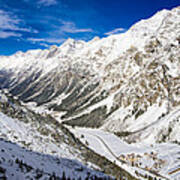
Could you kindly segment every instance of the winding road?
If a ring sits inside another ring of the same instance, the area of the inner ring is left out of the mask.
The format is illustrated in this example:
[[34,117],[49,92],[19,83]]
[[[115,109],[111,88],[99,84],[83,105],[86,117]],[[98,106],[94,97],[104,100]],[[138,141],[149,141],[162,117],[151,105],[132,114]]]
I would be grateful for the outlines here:
[[153,127],[151,126],[155,125],[161,121],[165,120],[169,119],[168,120],[173,117],[173,118],[177,116],[174,115],[178,114],[179,116],[180,109],[177,109],[176,111],[172,113],[167,115],[167,116],[159,118],[159,119],[144,127],[138,130],[131,132],[129,132],[131,136],[132,135],[138,133],[147,129],[150,127]]
[[[116,157],[116,155],[109,146],[104,140],[103,138],[95,134],[89,133],[91,132],[86,132],[87,134],[94,137],[100,141],[100,142],[104,147],[106,150],[106,152],[110,153],[110,155],[114,157],[116,161],[120,162],[121,164],[124,163],[122,164],[127,164],[127,162],[119,159],[117,155]],[[143,168],[139,167],[137,168],[141,168],[140,169],[147,172],[153,176],[154,176],[168,180],[169,179],[159,174],[154,173],[147,170]]]

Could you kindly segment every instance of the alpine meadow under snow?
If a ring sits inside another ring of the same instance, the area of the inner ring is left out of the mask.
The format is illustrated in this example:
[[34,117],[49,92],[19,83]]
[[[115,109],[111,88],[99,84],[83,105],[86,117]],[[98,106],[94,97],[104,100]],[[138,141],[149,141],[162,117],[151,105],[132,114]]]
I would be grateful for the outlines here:
[[106,37],[101,39],[97,37],[88,42],[69,39],[59,47],[53,46],[45,50],[30,50],[24,53],[18,52],[11,56],[0,56],[0,179],[69,179],[125,179],[129,180],[138,179],[154,179],[180,180],[180,174],[180,6],[170,10],[163,10],[146,20],[142,20],[131,27],[127,32]]

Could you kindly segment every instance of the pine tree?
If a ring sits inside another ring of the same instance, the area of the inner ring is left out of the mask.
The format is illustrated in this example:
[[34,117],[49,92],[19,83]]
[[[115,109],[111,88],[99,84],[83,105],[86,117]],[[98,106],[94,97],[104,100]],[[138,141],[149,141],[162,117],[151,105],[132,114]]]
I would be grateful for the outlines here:
[[66,180],[65,172],[63,170],[62,180]]

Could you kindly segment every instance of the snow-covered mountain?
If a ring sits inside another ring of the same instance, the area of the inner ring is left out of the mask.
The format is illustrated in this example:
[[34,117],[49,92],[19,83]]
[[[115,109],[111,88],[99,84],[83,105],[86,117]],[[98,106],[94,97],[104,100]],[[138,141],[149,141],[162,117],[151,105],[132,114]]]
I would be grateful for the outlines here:
[[[80,41],[69,39],[59,47],[53,46],[45,50],[30,50],[25,53],[19,52],[11,56],[0,56],[0,88],[3,94],[14,97],[20,104],[20,106],[33,113],[50,118],[43,122],[42,128],[49,129],[46,124],[51,125],[50,129],[56,130],[55,134],[61,134],[52,123],[53,120],[67,125],[96,128],[114,133],[129,143],[143,143],[150,144],[166,142],[180,144],[180,40],[180,6],[171,10],[162,10],[149,19],[140,21],[134,25],[125,33],[114,35],[101,39],[97,37],[88,42]],[[23,135],[27,138],[26,142],[31,143],[30,147],[34,148],[40,142],[35,137],[32,144],[32,136],[26,132],[32,131],[33,137],[38,132],[37,125],[30,124],[30,126],[21,123],[17,120],[11,119],[9,124],[14,124],[18,127],[12,130],[16,135],[21,133],[21,128],[18,132],[19,127],[26,127]],[[39,147],[43,153],[49,153],[55,149],[58,155],[62,156],[66,148],[61,152],[54,144],[50,145],[48,140],[42,138],[42,146]],[[7,135],[9,140],[16,142],[11,132],[4,130],[1,132]],[[68,152],[70,156],[79,155],[74,149],[74,154]],[[48,147],[45,152],[44,146]],[[8,111],[3,113],[7,115]],[[4,115],[1,114],[3,120]]]

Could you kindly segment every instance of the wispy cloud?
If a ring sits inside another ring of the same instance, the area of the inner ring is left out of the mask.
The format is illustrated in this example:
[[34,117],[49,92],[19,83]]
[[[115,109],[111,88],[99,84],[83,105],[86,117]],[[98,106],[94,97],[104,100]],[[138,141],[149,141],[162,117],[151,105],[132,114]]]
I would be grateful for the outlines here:
[[51,46],[50,45],[45,43],[40,43],[39,45],[47,48]]
[[38,3],[40,5],[47,6],[56,5],[58,2],[55,0],[39,0]]
[[66,21],[60,20],[60,24],[52,27],[55,29],[51,32],[46,34],[48,36],[44,38],[33,37],[29,38],[26,39],[32,43],[41,45],[46,46],[53,44],[59,44],[63,42],[67,39],[68,35],[68,33],[72,34],[79,33],[92,32],[94,31],[90,28],[78,28],[74,22],[70,21]]
[[109,32],[103,33],[106,35],[111,35],[121,33],[125,31],[127,29],[121,28],[117,28]]
[[4,38],[13,37],[20,37],[23,36],[19,33],[12,32],[0,31],[0,38]]
[[88,32],[92,32],[94,31],[90,28],[80,28],[76,27],[75,23],[70,21],[61,21],[62,25],[62,26],[59,27],[59,31],[63,33],[79,33]]
[[44,43],[42,42],[51,43],[61,43],[66,39],[60,38],[61,39],[55,38],[28,38],[27,40],[32,42],[35,43],[39,43],[37,42]]
[[0,10],[0,29],[9,30],[19,29],[19,27],[17,25],[19,24],[20,20],[15,18],[11,18],[10,16],[6,11]]
[[25,32],[38,33],[38,31],[33,29],[30,27],[26,28],[28,27],[22,27],[22,24],[24,24],[23,20],[22,20],[18,18],[13,14],[3,10],[0,10],[0,34],[1,32],[0,36],[1,38],[5,38],[13,36],[16,37],[14,36],[20,37],[21,33],[19,32]]

